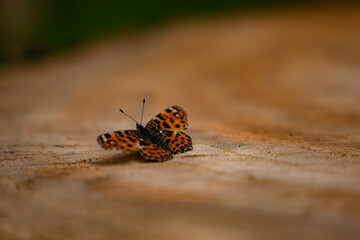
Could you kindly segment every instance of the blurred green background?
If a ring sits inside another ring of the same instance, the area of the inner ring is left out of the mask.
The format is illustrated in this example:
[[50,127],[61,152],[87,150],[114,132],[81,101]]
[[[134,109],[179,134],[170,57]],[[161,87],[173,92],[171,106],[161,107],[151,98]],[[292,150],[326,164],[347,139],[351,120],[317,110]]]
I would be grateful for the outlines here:
[[[1,0],[0,5],[0,64],[19,62],[36,59],[54,52],[72,47],[101,38],[115,35],[172,21],[183,18],[201,17],[232,12],[240,12],[252,11],[267,8],[275,8],[298,4],[307,4],[314,1],[289,2],[282,0],[267,1],[263,0],[242,0],[238,1],[232,0],[197,0],[167,1],[163,0],[151,1],[140,0],[126,1],[107,0],[99,1],[90,0],[86,1],[74,0]],[[324,1],[316,1],[317,4]]]

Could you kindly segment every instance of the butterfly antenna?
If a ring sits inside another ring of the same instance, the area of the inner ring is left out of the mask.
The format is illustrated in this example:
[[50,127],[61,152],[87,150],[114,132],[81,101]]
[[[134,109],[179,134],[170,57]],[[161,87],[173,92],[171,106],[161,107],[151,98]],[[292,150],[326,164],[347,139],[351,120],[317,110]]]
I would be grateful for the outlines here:
[[120,111],[121,112],[133,120],[137,123],[138,123],[135,119],[127,114],[121,109],[119,109]]
[[141,121],[140,126],[142,123],[142,122],[144,110],[145,98],[143,100],[142,112],[141,117]]

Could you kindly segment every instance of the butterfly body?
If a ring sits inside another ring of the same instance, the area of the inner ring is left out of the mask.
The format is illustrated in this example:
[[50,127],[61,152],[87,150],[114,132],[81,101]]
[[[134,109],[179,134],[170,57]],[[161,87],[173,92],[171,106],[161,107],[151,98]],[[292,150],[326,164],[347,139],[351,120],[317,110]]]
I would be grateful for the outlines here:
[[140,153],[146,160],[157,161],[164,161],[170,159],[174,154],[181,153],[192,150],[192,140],[186,133],[177,130],[186,129],[187,124],[187,116],[184,110],[178,106],[173,106],[168,108],[153,118],[145,127],[137,122],[136,126],[136,130],[131,130],[117,131],[100,135],[97,139],[98,143],[105,149],[110,149],[114,148],[123,150],[125,152],[135,150],[137,142],[139,142],[140,148]]
[[150,130],[142,126],[141,124],[137,124],[137,129],[139,133],[140,136],[139,137],[140,139],[146,142],[150,142],[157,146],[158,147],[167,150],[169,150],[168,143],[170,141],[165,141],[162,137],[161,135],[162,131],[156,130]]

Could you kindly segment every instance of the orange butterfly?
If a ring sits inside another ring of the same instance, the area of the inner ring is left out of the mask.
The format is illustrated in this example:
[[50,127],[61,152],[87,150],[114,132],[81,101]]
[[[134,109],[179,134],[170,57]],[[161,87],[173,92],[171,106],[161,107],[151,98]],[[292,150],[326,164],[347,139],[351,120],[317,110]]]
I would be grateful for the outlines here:
[[120,149],[125,152],[135,150],[138,140],[140,144],[140,153],[146,160],[157,161],[164,161],[170,159],[174,154],[181,153],[192,150],[192,141],[190,136],[178,130],[186,129],[187,124],[187,115],[181,107],[177,106],[173,106],[168,108],[154,117],[145,127],[141,126],[145,100],[143,99],[142,115],[140,124],[133,118],[128,115],[120,109],[120,111],[132,119],[136,122],[136,130],[129,130],[117,131],[100,135],[97,139],[98,143],[105,149],[111,149],[113,148]]

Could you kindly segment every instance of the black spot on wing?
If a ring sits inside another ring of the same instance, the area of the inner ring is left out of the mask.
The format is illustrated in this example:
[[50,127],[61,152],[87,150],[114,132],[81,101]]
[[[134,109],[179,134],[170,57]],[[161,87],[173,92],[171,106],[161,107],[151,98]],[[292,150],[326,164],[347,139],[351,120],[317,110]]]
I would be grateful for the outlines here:
[[162,122],[164,123],[162,124],[164,128],[170,128],[170,127],[166,122]]
[[174,106],[172,107],[178,111],[182,111],[182,107],[181,109],[179,106]]
[[116,131],[116,133],[120,135],[120,137],[124,137],[123,133],[120,131]]
[[157,117],[158,118],[162,120],[166,120],[165,119],[161,114],[158,114]]
[[102,140],[102,136],[99,136],[97,139],[99,143],[104,143],[103,138]]

